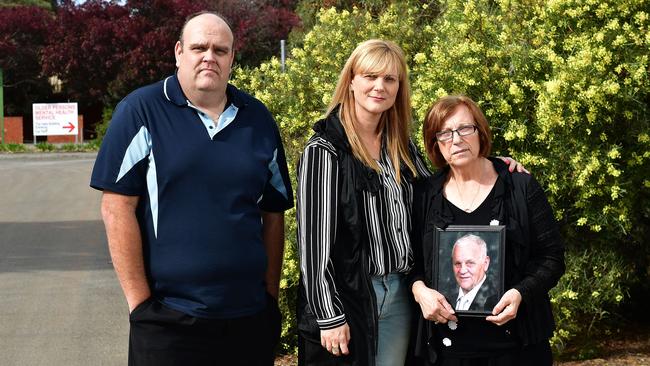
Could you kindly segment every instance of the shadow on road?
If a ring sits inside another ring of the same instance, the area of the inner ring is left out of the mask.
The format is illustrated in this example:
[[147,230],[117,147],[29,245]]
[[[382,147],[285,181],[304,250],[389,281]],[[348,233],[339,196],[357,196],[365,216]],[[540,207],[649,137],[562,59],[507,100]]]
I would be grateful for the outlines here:
[[15,272],[53,270],[91,270],[112,269],[105,236],[103,223],[99,221],[66,221],[64,222],[32,222],[28,223],[6,222],[0,222],[0,273]]

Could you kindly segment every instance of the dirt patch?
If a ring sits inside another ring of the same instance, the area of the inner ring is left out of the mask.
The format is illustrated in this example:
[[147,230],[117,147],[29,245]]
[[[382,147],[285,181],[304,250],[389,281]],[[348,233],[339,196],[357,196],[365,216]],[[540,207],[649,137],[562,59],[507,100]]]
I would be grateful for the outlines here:
[[293,366],[297,365],[297,356],[293,355],[284,355],[284,356],[277,357],[275,361],[274,366]]
[[[622,336],[614,336],[610,339],[604,340],[599,342],[599,349],[601,349],[601,357],[592,359],[580,361],[561,361],[554,363],[559,366],[650,366],[650,333],[645,329],[639,329],[637,334]],[[293,366],[297,365],[297,357],[294,355],[284,355],[276,359],[275,366]]]
[[599,357],[588,360],[580,361],[567,361],[558,363],[558,365],[565,366],[599,366],[603,365],[622,366],[650,366],[650,328],[644,327],[624,335],[613,335],[610,339],[606,339],[598,342],[598,347],[601,351]]

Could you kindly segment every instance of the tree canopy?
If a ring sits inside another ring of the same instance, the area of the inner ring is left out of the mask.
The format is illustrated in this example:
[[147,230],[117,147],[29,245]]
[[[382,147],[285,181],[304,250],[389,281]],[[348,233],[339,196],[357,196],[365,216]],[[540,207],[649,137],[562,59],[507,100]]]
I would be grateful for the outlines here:
[[46,42],[53,20],[53,14],[44,8],[35,6],[26,6],[24,7],[6,7],[0,8],[0,35],[0,67],[3,71],[5,89],[4,94],[7,115],[21,114],[24,110],[31,110],[31,102],[48,98],[51,94],[51,87],[46,76],[41,73],[40,60],[40,48]]
[[[230,20],[236,40],[235,49],[237,62],[244,66],[256,65],[274,53],[279,53],[279,40],[286,37],[293,26],[300,23],[292,8],[295,4],[290,0],[255,0],[247,2],[232,0],[132,0],[125,2],[118,1],[90,0],[80,3],[70,0],[58,1],[54,13],[35,6],[17,6],[0,8],[0,52],[0,65],[5,71],[6,84],[29,84],[33,86],[22,90],[20,97],[7,93],[7,110],[13,114],[29,114],[31,102],[47,100],[52,93],[47,80],[55,75],[61,82],[60,96],[64,99],[77,101],[83,111],[84,106],[101,105],[111,106],[135,88],[161,79],[175,71],[173,50],[186,16],[201,10],[215,10]],[[39,88],[32,87],[38,82]]]
[[4,7],[27,6],[37,6],[42,7],[48,9],[52,9],[54,4],[56,4],[56,0],[49,1],[47,0],[0,0],[0,7]]

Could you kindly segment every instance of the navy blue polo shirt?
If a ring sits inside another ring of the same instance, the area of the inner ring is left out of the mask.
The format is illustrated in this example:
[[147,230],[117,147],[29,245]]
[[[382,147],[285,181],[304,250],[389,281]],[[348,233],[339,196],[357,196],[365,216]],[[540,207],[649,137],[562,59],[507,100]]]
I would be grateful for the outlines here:
[[277,127],[271,115],[261,102],[231,85],[227,86],[228,103],[219,120],[215,122],[192,106],[185,97],[175,74],[162,81],[136,90],[118,104],[96,160],[90,183],[92,188],[140,197],[136,213],[141,231],[146,272],[153,295],[169,307],[197,317],[230,318],[252,315],[265,307],[265,275],[267,259],[262,237],[261,211],[281,212],[294,205],[283,148]]

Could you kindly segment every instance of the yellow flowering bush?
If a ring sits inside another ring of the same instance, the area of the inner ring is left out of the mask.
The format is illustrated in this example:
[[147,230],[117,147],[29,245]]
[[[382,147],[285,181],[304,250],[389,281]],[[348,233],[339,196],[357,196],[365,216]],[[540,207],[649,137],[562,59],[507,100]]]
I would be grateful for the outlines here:
[[[322,116],[344,62],[358,43],[369,38],[392,39],[404,48],[410,70],[415,117],[414,138],[422,146],[421,121],[426,110],[437,98],[449,93],[464,93],[478,102],[490,122],[494,135],[494,154],[513,156],[529,168],[546,189],[567,244],[567,274],[551,294],[559,327],[552,341],[559,349],[578,334],[587,334],[626,298],[632,271],[644,272],[643,263],[650,261],[650,251],[643,241],[649,236],[650,156],[650,52],[650,19],[646,0],[450,0],[437,4],[420,1],[394,2],[381,11],[321,9],[312,28],[290,52],[284,73],[275,58],[254,69],[238,69],[233,82],[253,94],[268,106],[280,126],[294,182],[297,160],[316,120]],[[286,322],[283,334],[286,352],[295,348],[295,302],[299,271],[296,253],[295,221],[291,212],[287,217],[287,241],[281,303]]]
[[[547,189],[547,194],[562,228],[568,249],[567,274],[552,294],[558,326],[553,342],[558,349],[578,334],[589,335],[595,323],[601,320],[625,298],[632,271],[642,272],[650,252],[644,241],[648,234],[648,196],[649,146],[647,132],[650,126],[649,22],[647,2],[640,0],[613,0],[495,1],[470,0],[444,2],[445,9],[432,28],[423,28],[422,35],[430,42],[416,54],[419,61],[412,64],[413,106],[420,120],[429,106],[443,91],[469,95],[481,105],[494,131],[494,149],[496,154],[513,156],[526,165]],[[598,262],[613,271],[596,282],[590,281],[592,273],[585,272],[579,266]],[[628,258],[631,263],[625,266],[611,253]]]
[[[554,311],[557,328],[551,342],[557,351],[561,351],[566,347],[566,343],[578,334],[589,334],[598,323],[609,315],[609,310],[614,306],[620,305],[627,294],[624,283],[629,281],[629,273],[625,268],[625,262],[613,252],[608,250],[582,250],[567,257],[567,271],[559,285],[553,289],[551,301]],[[584,348],[580,351],[586,354],[578,356],[589,356],[590,348]]]

